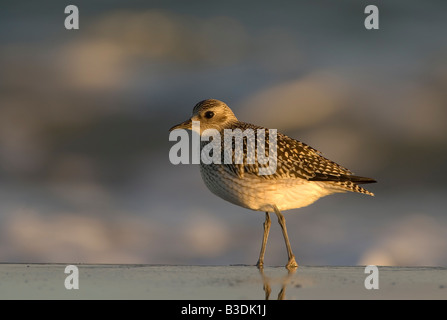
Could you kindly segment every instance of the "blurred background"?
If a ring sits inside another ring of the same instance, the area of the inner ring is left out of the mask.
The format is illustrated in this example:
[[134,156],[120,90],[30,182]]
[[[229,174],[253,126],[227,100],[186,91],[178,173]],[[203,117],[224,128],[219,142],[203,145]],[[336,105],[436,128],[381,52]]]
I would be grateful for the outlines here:
[[[201,180],[197,165],[172,165],[169,161],[169,128],[188,118],[196,102],[210,97],[226,101],[240,120],[274,128],[319,150],[329,158],[359,174],[377,179],[378,183],[366,187],[376,194],[375,198],[353,193],[329,196],[308,207],[285,212],[291,243],[298,262],[303,265],[365,265],[445,266],[447,262],[447,44],[446,1],[440,1],[266,1],[24,1],[1,1],[0,12],[0,262],[144,263],[155,264],[253,264],[257,262],[262,236],[264,214],[237,207],[211,194]],[[280,228],[274,218],[265,260],[267,265],[285,265],[287,256]],[[365,30],[365,5],[377,3],[380,14],[380,30]],[[66,30],[64,8],[71,3],[79,6],[80,30]]]

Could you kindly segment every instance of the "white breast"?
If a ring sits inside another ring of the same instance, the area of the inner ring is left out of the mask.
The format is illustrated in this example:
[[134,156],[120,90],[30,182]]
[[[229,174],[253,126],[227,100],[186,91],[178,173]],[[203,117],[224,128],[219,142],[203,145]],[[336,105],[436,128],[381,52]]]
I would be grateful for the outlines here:
[[250,209],[258,211],[273,212],[273,205],[276,205],[280,211],[303,207],[311,204],[322,197],[337,192],[344,192],[340,190],[329,188],[321,182],[315,182],[302,179],[267,179],[251,174],[246,174],[241,178],[221,165],[210,164],[212,165],[201,165],[200,168],[202,178],[209,190],[218,196],[234,204]]

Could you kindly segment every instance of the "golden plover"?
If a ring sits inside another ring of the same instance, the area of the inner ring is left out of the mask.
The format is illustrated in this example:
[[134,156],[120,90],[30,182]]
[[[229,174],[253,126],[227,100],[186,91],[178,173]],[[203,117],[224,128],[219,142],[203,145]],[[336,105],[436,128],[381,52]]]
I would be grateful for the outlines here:
[[[299,208],[310,205],[321,197],[335,193],[351,191],[373,196],[373,194],[357,184],[374,183],[374,179],[353,175],[351,171],[322,156],[319,151],[303,143],[278,132],[276,138],[276,151],[275,156],[276,170],[270,174],[260,174],[260,167],[266,167],[266,163],[251,162],[247,161],[247,138],[244,139],[243,153],[245,157],[242,162],[229,163],[224,160],[224,152],[222,152],[222,162],[200,162],[200,170],[203,181],[211,192],[232,203],[252,210],[265,212],[264,233],[257,267],[263,268],[265,249],[271,224],[269,212],[275,212],[281,227],[288,254],[288,261],[286,268],[290,269],[298,266],[291,248],[287,232],[285,219],[281,211]],[[177,129],[194,129],[193,121],[199,121],[200,136],[208,129],[215,129],[223,137],[228,130],[240,129],[243,131],[249,129],[259,132],[265,130],[265,153],[273,152],[270,146],[271,137],[267,136],[268,129],[255,125],[238,121],[231,109],[223,102],[215,99],[210,99],[202,101],[195,105],[190,119],[171,128],[170,131]],[[222,137],[220,146],[224,147],[224,141]],[[255,139],[259,145],[259,133]],[[206,143],[201,141],[202,148]]]

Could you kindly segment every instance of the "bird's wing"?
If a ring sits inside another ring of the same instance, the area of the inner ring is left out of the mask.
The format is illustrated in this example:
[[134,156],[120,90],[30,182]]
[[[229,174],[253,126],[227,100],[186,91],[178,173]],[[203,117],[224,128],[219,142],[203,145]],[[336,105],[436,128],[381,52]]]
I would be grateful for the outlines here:
[[289,137],[278,132],[277,139],[277,163],[276,178],[299,178],[316,181],[319,180],[335,179],[343,175],[349,175],[353,174],[349,170],[326,158],[317,150],[304,143]]
[[[243,138],[243,150],[244,152],[243,163],[236,161],[235,152],[235,139],[233,140],[231,154],[232,163],[225,163],[224,158],[225,149],[224,146],[224,139],[222,139],[222,164],[230,171],[236,174],[241,178],[246,174],[253,174],[268,179],[291,178],[298,178],[316,181],[338,181],[343,180],[343,176],[349,176],[353,174],[349,170],[326,158],[317,150],[301,142],[277,132],[277,139],[276,150],[270,142],[269,130],[265,128],[245,123],[238,123],[237,128],[242,130],[243,132],[247,129],[252,129],[255,134],[251,136],[249,135]],[[258,144],[265,144],[265,158],[276,159],[276,166],[272,173],[260,175],[260,168],[268,168],[272,163],[260,163],[258,155]],[[255,145],[255,161],[251,161],[246,157],[247,145]],[[258,129],[265,130],[264,141],[258,134]]]
[[[235,128],[245,131],[245,129],[252,129],[256,134],[244,136],[242,140],[243,144],[242,161],[237,161],[235,143],[236,139],[232,139],[232,148],[226,149],[224,143],[224,139],[221,139],[221,165],[228,172],[236,175],[242,179],[247,175],[254,175],[260,178],[269,179],[304,179],[310,181],[322,181],[332,186],[336,189],[363,193],[371,195],[374,194],[357,185],[363,183],[372,183],[377,181],[372,179],[353,175],[351,171],[324,157],[320,152],[306,144],[277,132],[277,143],[275,148],[274,143],[270,143],[269,130],[265,128],[244,123],[239,122]],[[268,158],[268,162],[259,162],[258,145],[262,145],[265,151],[264,158]],[[254,159],[250,160],[247,156],[247,146],[256,145]],[[258,130],[264,131],[263,138],[258,135]],[[272,169],[271,160],[276,164],[273,167],[274,170],[269,172],[268,168]],[[261,169],[264,170],[261,175]]]

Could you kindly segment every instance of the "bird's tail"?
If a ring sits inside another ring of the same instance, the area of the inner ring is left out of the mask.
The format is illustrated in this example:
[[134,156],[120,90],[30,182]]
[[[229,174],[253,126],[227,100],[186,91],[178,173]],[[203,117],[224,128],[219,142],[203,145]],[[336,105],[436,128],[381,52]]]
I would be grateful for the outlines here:
[[376,183],[377,181],[371,178],[364,177],[351,175],[343,175],[343,179],[344,178],[348,181],[349,181],[353,182],[357,184],[361,184]]
[[365,184],[378,182],[375,180],[370,178],[352,175],[343,174],[338,176],[320,174],[309,180],[318,181],[323,181],[334,186],[338,189],[344,191],[348,191],[361,193],[369,195],[374,197],[374,194],[358,185],[361,184]]
[[[372,196],[375,194],[371,192],[362,187],[356,183],[355,183],[351,181],[340,181],[338,182],[327,182],[334,185],[337,189],[342,189],[340,190],[347,191],[361,193]],[[376,181],[369,181],[367,182],[357,182],[360,183],[372,183]]]

